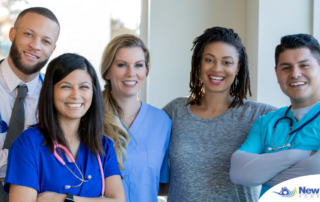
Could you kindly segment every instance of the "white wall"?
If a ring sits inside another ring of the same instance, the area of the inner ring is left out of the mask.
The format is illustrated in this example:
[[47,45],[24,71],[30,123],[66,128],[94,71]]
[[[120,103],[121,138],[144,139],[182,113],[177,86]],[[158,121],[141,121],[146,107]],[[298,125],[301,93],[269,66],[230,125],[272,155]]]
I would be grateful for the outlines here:
[[251,98],[248,94],[247,99],[252,100],[256,101],[257,99],[257,88],[258,80],[257,82],[258,70],[258,53],[259,29],[259,0],[247,0],[246,3],[246,34],[245,39],[246,37],[246,43],[245,45],[248,56],[248,63],[249,67],[251,91],[252,95]]
[[191,49],[194,38],[200,35],[207,28],[215,26],[221,26],[234,29],[240,35],[246,47],[249,59],[249,66],[251,82],[251,88],[253,96],[249,99],[273,105],[279,107],[291,104],[289,100],[282,92],[277,82],[274,68],[275,64],[274,59],[274,54],[275,48],[280,42],[281,36],[290,34],[305,33],[309,34],[316,33],[320,33],[318,24],[316,8],[320,7],[319,0],[149,0],[148,43],[151,54],[151,66],[146,97],[147,102],[157,107],[161,108],[174,98],[189,95],[189,82],[191,66]]
[[280,42],[280,38],[285,35],[302,33],[311,34],[312,26],[312,0],[259,0],[259,21],[258,55],[257,97],[257,101],[267,103],[279,107],[291,104],[288,97],[283,94],[277,82],[277,81],[274,69],[275,65],[275,61],[274,56],[275,48]]
[[246,17],[245,13],[246,7],[245,0],[149,0],[149,39],[148,43],[151,56],[151,65],[148,84],[147,102],[154,106],[161,108],[166,104],[175,98],[189,95],[189,82],[191,66],[191,51],[193,39],[202,34],[205,29],[215,26],[221,26],[234,29],[240,36],[245,41],[245,23]]

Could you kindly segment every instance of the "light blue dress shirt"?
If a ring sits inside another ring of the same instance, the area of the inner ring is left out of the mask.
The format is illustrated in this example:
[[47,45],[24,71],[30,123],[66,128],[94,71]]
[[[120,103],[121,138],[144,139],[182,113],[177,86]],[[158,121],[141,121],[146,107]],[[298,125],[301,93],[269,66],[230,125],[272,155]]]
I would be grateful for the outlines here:
[[[319,151],[320,141],[320,126],[319,122],[320,120],[320,116],[319,116],[300,130],[289,137],[287,144],[289,143],[292,145],[290,147],[286,147],[279,150],[268,150],[269,147],[274,148],[273,139],[273,129],[276,121],[283,117],[288,107],[284,107],[276,111],[271,112],[266,115],[262,116],[254,123],[246,140],[239,149],[239,150],[251,153],[259,154],[266,153],[270,153],[292,149],[297,149],[315,151]],[[274,136],[274,140],[277,147],[281,147],[285,142],[287,138],[289,130],[289,120],[282,120],[277,124],[276,131]],[[293,125],[291,131],[293,131],[315,116],[320,110],[320,103],[317,103],[298,123],[296,120],[291,110],[290,109],[287,115],[293,120]],[[262,185],[261,196],[272,186]]]
[[159,186],[159,183],[169,183],[168,156],[168,148],[172,124],[171,120],[165,112],[143,102],[138,115],[129,129],[130,140],[127,149],[127,155],[128,157],[124,164],[125,168],[122,172],[123,182],[126,198],[126,202],[158,202],[157,198]]

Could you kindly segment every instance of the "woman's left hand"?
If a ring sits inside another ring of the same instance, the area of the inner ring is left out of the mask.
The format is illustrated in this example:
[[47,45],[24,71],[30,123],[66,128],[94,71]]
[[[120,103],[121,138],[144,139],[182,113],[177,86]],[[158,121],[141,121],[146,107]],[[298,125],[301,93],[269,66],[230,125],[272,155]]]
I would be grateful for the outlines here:
[[67,196],[66,194],[59,194],[54,192],[46,191],[47,192],[40,193],[37,197],[37,198],[36,202],[64,202],[64,201]]

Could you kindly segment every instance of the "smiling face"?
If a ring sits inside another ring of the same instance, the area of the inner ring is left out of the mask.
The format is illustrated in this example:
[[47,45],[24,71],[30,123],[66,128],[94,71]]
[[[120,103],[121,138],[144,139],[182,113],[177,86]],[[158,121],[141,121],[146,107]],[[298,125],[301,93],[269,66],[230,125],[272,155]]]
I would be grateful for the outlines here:
[[200,71],[201,79],[205,87],[205,93],[216,92],[224,92],[229,94],[231,85],[233,82],[237,74],[239,69],[238,64],[239,57],[235,47],[226,43],[222,42],[215,42],[208,44],[204,47],[201,63],[201,69]]
[[59,121],[68,120],[75,120],[80,121],[81,117],[83,117],[88,110],[91,105],[93,95],[93,91],[92,82],[90,75],[84,70],[77,69],[72,72],[60,81],[54,85],[54,94],[53,92],[54,100],[54,105],[57,112],[57,116]]
[[320,66],[315,58],[311,52],[309,48],[298,48],[296,49],[289,49],[283,52],[279,56],[279,60],[276,68],[275,69],[279,85],[284,93],[290,98],[292,105],[293,109],[300,108],[310,106],[320,101]]
[[131,47],[129,48],[122,48],[118,50],[105,78],[106,79],[111,81],[112,93],[113,97],[136,97],[144,82],[146,78],[147,74],[147,69],[145,61],[145,56],[143,50],[139,47]]
[[9,64],[11,63],[14,65],[10,65],[14,72],[19,71],[26,75],[30,75],[39,72],[46,63],[53,52],[55,48],[55,44],[59,34],[59,27],[57,23],[41,15],[33,13],[27,13],[19,19],[15,28],[11,28],[9,35],[9,37],[12,42],[12,46],[10,50],[10,55]]

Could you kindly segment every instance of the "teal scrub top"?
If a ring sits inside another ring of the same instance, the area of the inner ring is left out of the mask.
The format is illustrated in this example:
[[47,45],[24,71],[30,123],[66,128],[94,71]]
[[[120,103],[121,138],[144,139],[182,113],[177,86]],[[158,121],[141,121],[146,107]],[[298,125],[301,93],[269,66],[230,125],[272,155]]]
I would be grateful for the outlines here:
[[127,159],[124,164],[125,168],[122,172],[123,180],[122,180],[124,187],[126,198],[126,202],[158,202],[157,195],[158,195],[159,183],[168,183],[169,181],[168,151],[172,122],[168,116],[164,111],[142,102],[141,108],[136,118],[128,131],[130,138],[127,149]]
[[[300,130],[290,136],[288,141],[286,144],[291,144],[291,146],[283,148],[279,150],[273,150],[269,151],[268,147],[275,148],[273,142],[273,129],[276,121],[283,117],[288,107],[284,107],[277,110],[278,111],[271,112],[266,115],[262,116],[254,123],[246,140],[239,149],[239,150],[251,153],[259,154],[266,153],[270,153],[292,149],[297,149],[315,151],[319,151],[320,139],[320,126],[319,122],[320,120],[320,116],[319,116]],[[277,147],[283,146],[287,138],[289,132],[289,128],[290,120],[282,120],[277,124],[276,131],[274,136],[274,140]],[[293,114],[291,108],[286,116],[290,117],[293,121],[293,125],[291,131],[293,131],[312,118],[320,111],[320,102],[314,107],[298,122],[296,120]],[[261,196],[269,189],[272,187],[264,185],[263,184],[261,192]]]

